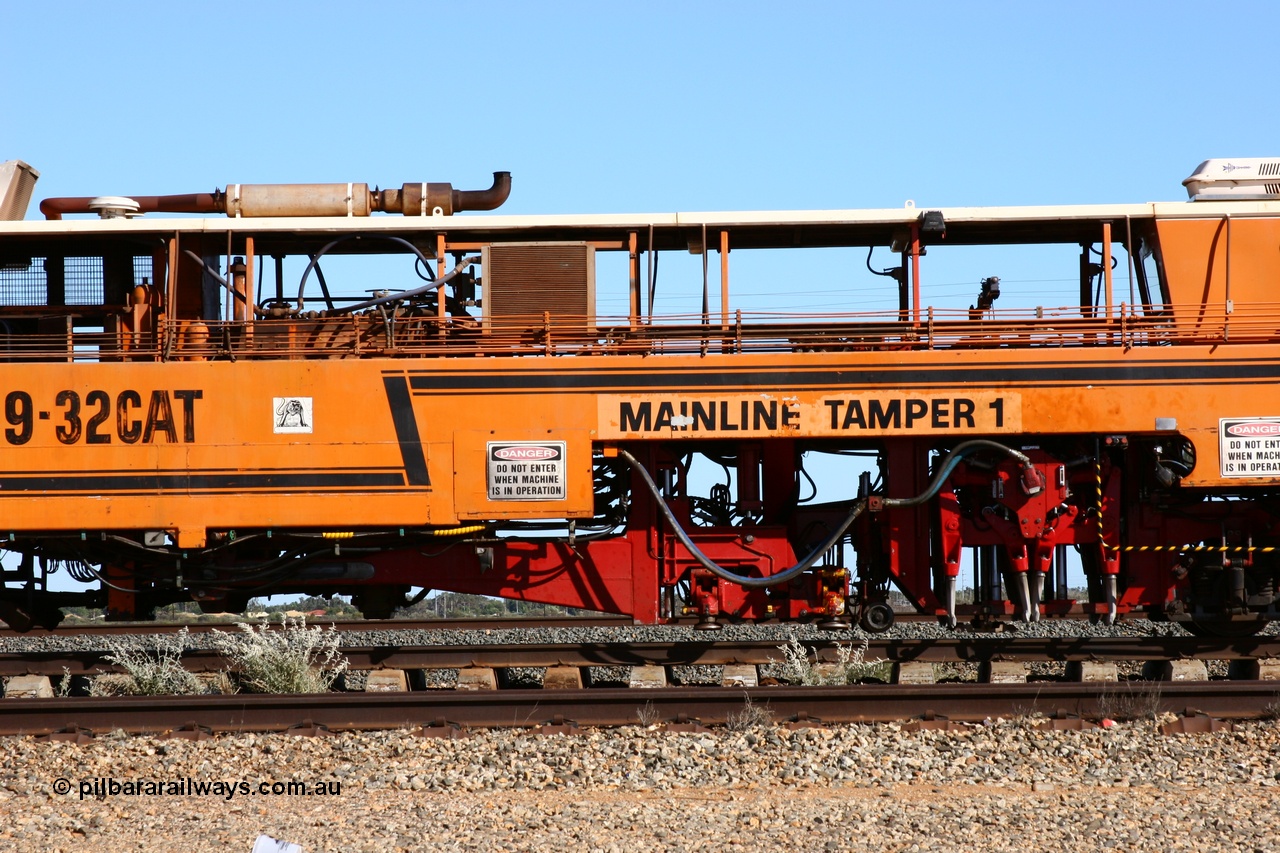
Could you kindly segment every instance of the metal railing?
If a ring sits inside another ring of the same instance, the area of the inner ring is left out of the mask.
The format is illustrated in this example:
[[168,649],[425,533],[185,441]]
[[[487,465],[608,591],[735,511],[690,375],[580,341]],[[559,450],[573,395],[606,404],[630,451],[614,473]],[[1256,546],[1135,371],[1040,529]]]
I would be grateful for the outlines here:
[[1280,340],[1280,303],[1260,303],[1227,310],[1222,306],[1163,305],[1136,311],[1123,303],[1107,318],[1100,309],[1073,307],[973,311],[928,308],[918,323],[902,319],[898,312],[825,314],[735,312],[728,324],[702,322],[701,315],[670,315],[652,323],[637,323],[627,318],[595,318],[536,315],[491,319],[400,316],[380,313],[260,320],[250,323],[168,321],[153,331],[135,332],[125,328],[103,331],[73,330],[70,321],[54,333],[0,334],[0,360],[14,362],[194,361],[256,359],[330,359],[383,357],[627,355],[886,351],[1149,346],[1272,342]]

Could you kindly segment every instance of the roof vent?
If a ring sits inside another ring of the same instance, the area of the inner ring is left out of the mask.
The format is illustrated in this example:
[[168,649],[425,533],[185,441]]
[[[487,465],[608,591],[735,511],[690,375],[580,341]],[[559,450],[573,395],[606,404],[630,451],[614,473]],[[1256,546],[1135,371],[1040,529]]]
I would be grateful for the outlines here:
[[95,212],[103,219],[130,218],[139,215],[140,203],[127,197],[109,196],[102,196],[91,199],[86,205],[91,211]]
[[1183,183],[1192,201],[1255,200],[1280,200],[1280,158],[1242,158],[1238,159],[1212,159],[1204,161]]

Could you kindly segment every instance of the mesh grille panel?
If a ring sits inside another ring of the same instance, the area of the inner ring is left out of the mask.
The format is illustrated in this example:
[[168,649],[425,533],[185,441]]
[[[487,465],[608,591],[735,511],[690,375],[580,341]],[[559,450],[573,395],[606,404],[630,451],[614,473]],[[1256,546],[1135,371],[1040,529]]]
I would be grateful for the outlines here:
[[66,304],[71,305],[80,305],[103,304],[103,263],[101,258],[91,257],[67,257],[65,261],[65,284]]
[[549,313],[558,326],[570,322],[578,326],[594,326],[594,249],[586,244],[509,244],[489,247],[484,250],[483,302],[486,320],[508,327],[541,325],[543,313]]
[[[62,264],[66,305],[102,305],[104,301],[104,265],[102,257],[88,256],[70,256],[60,259],[56,258],[34,257],[28,265],[16,262],[0,266],[0,306],[36,306],[49,304],[48,289],[50,263],[56,274],[58,263]],[[132,259],[133,285],[139,284],[150,277],[152,260],[150,256],[137,256]]]

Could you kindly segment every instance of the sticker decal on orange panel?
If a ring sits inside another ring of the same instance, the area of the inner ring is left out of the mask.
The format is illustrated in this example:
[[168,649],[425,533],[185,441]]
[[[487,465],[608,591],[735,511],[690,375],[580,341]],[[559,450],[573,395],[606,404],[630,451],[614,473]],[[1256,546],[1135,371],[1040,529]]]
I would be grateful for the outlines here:
[[277,434],[311,434],[313,430],[313,397],[273,397],[273,432]]

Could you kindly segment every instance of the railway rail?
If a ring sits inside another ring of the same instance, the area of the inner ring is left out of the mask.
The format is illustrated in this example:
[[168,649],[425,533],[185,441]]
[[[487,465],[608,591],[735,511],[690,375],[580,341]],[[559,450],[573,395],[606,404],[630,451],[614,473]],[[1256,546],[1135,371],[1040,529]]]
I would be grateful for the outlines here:
[[[643,722],[725,724],[749,704],[763,708],[776,721],[802,725],[923,720],[974,722],[997,716],[1040,714],[1069,719],[1097,719],[1121,704],[1150,715],[1167,711],[1197,720],[1271,716],[1280,700],[1280,682],[1257,680],[1259,663],[1280,657],[1280,637],[1223,638],[1130,636],[1090,637],[977,636],[903,639],[871,638],[864,657],[897,665],[915,663],[1076,662],[1230,660],[1230,678],[1195,681],[1083,681],[1043,677],[1033,683],[956,682],[935,684],[867,683],[835,687],[687,685],[644,689],[604,686],[564,689],[501,686],[498,690],[422,689],[427,681],[408,678],[408,692],[340,692],[294,696],[237,694],[203,696],[6,698],[0,701],[0,735],[37,734],[71,739],[118,730],[130,733],[175,732],[188,738],[223,732],[271,731],[310,734],[362,729],[417,728],[425,734],[456,736],[468,727],[531,727],[550,732],[571,731],[574,726],[616,726]],[[780,664],[784,657],[776,640],[706,640],[689,641],[540,643],[536,642],[347,647],[342,650],[353,670],[509,669],[531,667],[650,667]],[[115,670],[102,650],[16,652],[0,655],[0,675],[88,675]],[[182,664],[192,671],[214,672],[229,665],[216,651],[193,649],[185,651]],[[837,662],[840,643],[812,640],[802,643],[816,664]],[[497,678],[497,684],[527,685],[527,680]]]
[[410,729],[447,736],[460,734],[463,727],[537,728],[544,733],[572,731],[572,726],[619,726],[654,720],[677,724],[725,724],[749,702],[765,710],[775,722],[794,722],[801,725],[906,721],[917,719],[977,722],[996,717],[1038,714],[1098,719],[1116,698],[1127,694],[1144,702],[1148,713],[1168,712],[1201,719],[1256,718],[1272,714],[1277,700],[1277,685],[1262,680],[1162,683],[1157,691],[1099,682],[1048,684],[857,685],[842,687],[765,687],[742,690],[692,687],[639,690],[626,689],[453,691],[387,694],[239,695],[148,697],[17,699],[0,701],[0,735],[52,735],[63,740],[117,731],[135,734],[169,732],[188,737],[234,732],[281,732],[312,735],[345,730]]
[[[400,669],[411,670],[486,667],[497,669],[532,667],[584,667],[764,665],[783,661],[778,640],[744,640],[734,641],[520,643],[345,647],[341,650],[352,670]],[[881,660],[891,663],[980,663],[998,661],[1048,661],[1071,662],[1217,660],[1249,662],[1280,659],[1280,636],[1221,639],[1190,637],[1056,637],[980,636],[915,639],[869,639],[864,655],[866,660]],[[0,676],[86,674],[119,670],[109,662],[105,650],[65,650],[2,653],[0,657]],[[182,657],[186,669],[197,672],[222,671],[229,665],[222,655],[212,650],[187,649]],[[836,662],[840,650],[838,642],[802,642],[816,663]]]

